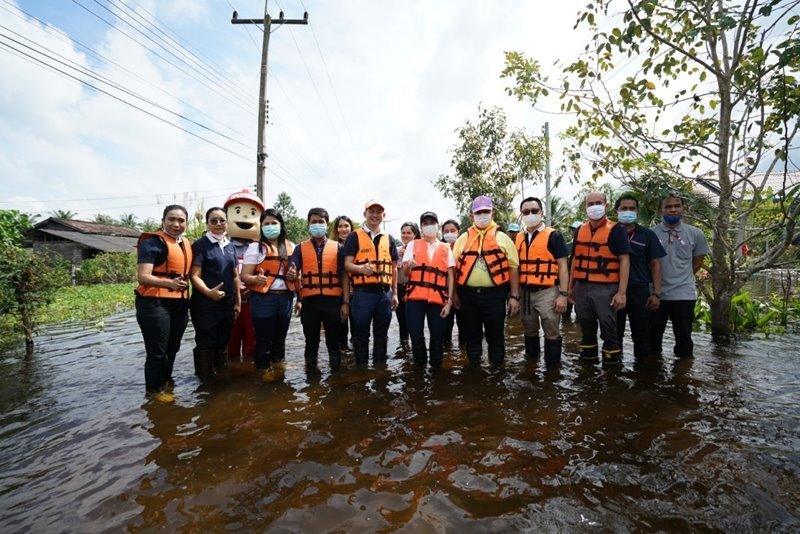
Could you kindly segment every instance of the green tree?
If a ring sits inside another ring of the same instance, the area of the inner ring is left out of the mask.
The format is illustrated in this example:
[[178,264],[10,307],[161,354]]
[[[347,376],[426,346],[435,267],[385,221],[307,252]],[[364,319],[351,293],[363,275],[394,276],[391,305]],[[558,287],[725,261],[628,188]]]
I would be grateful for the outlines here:
[[0,210],[0,250],[13,246],[20,246],[25,233],[33,224],[32,216],[15,210]]
[[137,229],[138,227],[137,217],[131,213],[123,213],[119,218],[117,224],[131,228]]
[[61,209],[49,212],[51,217],[62,219],[72,219],[77,216],[76,212],[68,210],[59,210]]
[[455,201],[461,213],[468,213],[471,200],[480,195],[486,195],[492,198],[495,205],[496,219],[503,222],[510,222],[514,219],[512,202],[520,187],[520,180],[536,183],[542,179],[546,152],[542,138],[533,136],[521,129],[509,131],[505,113],[499,106],[488,109],[479,106],[477,123],[469,118],[456,132],[460,141],[452,149],[451,167],[454,173],[450,175],[442,174],[433,182],[444,196]]
[[296,244],[308,238],[307,223],[305,219],[298,217],[296,209],[290,196],[285,192],[279,193],[273,206],[283,217],[286,227],[287,236],[289,240]]
[[[708,0],[660,2],[653,0],[590,0],[578,15],[577,25],[587,26],[592,35],[583,55],[565,67],[557,82],[550,83],[537,62],[517,52],[508,52],[503,76],[514,80],[508,92],[534,104],[553,92],[560,95],[563,112],[574,114],[576,123],[565,134],[570,143],[568,157],[572,162],[586,157],[595,178],[610,175],[627,184],[635,177],[690,191],[694,178],[701,175],[714,183],[720,192],[711,220],[694,219],[713,235],[710,302],[712,335],[719,340],[729,340],[731,300],[752,274],[773,265],[793,241],[800,204],[787,190],[782,191],[780,219],[775,223],[785,230],[784,239],[762,253],[744,257],[738,252],[751,233],[749,219],[764,201],[766,179],[754,180],[756,170],[787,176],[788,150],[800,126],[800,88],[797,77],[800,61],[798,0]],[[624,79],[612,86],[611,77],[637,60]]]
[[101,224],[108,224],[112,225],[117,223],[114,218],[108,215],[102,214],[96,214],[94,217],[93,222]]

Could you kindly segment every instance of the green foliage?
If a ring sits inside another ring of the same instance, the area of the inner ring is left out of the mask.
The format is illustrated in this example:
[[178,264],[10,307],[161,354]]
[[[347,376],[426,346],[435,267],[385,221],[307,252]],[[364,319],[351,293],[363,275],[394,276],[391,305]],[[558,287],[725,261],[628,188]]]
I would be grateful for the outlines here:
[[518,193],[521,179],[535,182],[544,177],[543,169],[546,158],[546,148],[542,138],[533,136],[523,130],[509,131],[505,112],[499,107],[485,109],[479,106],[478,121],[467,120],[464,125],[456,130],[460,142],[452,149],[451,167],[454,174],[440,176],[434,182],[445,197],[454,200],[462,213],[468,213],[471,200],[480,195],[486,195],[494,200],[497,222],[512,222],[514,209],[511,204],[514,196]]
[[130,253],[111,252],[109,253],[101,253],[91,259],[84,260],[76,274],[77,283],[81,285],[131,283],[136,281],[136,254]]
[[[192,243],[201,238],[205,234],[207,230],[204,219],[204,214],[202,209],[197,209],[192,216],[191,211],[187,224],[185,235]],[[159,228],[161,226],[159,222]]]
[[33,216],[14,210],[0,210],[0,251],[5,247],[19,246],[23,238],[24,234],[33,224]]
[[98,214],[94,216],[93,222],[101,224],[112,224],[110,225],[116,224],[115,219],[111,216],[103,214]]
[[308,238],[308,227],[306,219],[298,217],[296,209],[293,205],[291,197],[285,192],[279,193],[273,206],[282,216],[285,223],[287,236],[290,241],[296,244],[301,242]]
[[54,218],[65,219],[69,220],[70,219],[74,219],[78,214],[70,210],[64,210],[58,209],[60,210],[55,210],[50,212],[50,216]]

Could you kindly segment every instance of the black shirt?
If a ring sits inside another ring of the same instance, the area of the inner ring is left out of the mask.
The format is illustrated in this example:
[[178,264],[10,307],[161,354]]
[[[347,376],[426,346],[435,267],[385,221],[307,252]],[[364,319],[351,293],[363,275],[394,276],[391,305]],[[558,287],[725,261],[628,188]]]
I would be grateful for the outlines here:
[[[357,232],[355,231],[349,234],[342,250],[342,255],[345,257],[355,257],[357,254],[359,249]],[[391,259],[396,262],[399,258],[396,245],[393,237],[389,234],[387,234],[389,243],[389,251]],[[380,237],[384,234],[379,234],[373,238],[373,243],[376,249],[377,250]]]
[[[234,273],[238,264],[235,248],[230,242],[223,249],[205,235],[192,244],[193,264],[201,267],[201,278],[209,289],[213,288],[222,283],[220,290],[226,292],[226,297],[234,295],[235,291],[234,284]],[[203,295],[198,291],[194,291],[193,296]]]
[[[642,285],[652,283],[652,278],[649,263],[652,260],[666,256],[666,253],[658,238],[653,231],[636,223],[632,233],[626,230],[631,250],[630,261],[630,265],[629,286],[634,285]],[[618,226],[624,226],[620,223]]]

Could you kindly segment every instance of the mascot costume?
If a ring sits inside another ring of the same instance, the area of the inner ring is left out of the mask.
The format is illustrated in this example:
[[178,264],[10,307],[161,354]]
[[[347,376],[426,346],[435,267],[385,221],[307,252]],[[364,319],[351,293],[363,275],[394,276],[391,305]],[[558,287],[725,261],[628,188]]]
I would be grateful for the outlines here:
[[[239,272],[241,273],[244,254],[249,245],[260,238],[260,218],[265,208],[260,198],[245,188],[241,191],[231,194],[225,202],[224,207],[227,213],[228,225],[228,236],[234,246],[239,264]],[[251,318],[248,300],[249,291],[240,280],[241,296],[242,300],[240,313],[233,326],[228,346],[228,356],[230,360],[238,360],[241,354],[243,362],[252,360],[255,350],[255,333]]]

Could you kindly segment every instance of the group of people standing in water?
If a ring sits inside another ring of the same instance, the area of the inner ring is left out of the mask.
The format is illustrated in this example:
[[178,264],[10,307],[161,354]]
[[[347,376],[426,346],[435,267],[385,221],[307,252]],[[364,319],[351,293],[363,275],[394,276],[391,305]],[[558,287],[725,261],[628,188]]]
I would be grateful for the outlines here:
[[709,249],[702,231],[681,221],[685,207],[681,197],[671,194],[661,201],[663,222],[650,229],[637,225],[638,199],[626,193],[616,200],[611,221],[606,195],[593,191],[584,198],[587,221],[574,224],[571,248],[561,233],[545,225],[542,200],[531,196],[520,202],[520,226],[506,234],[494,220],[494,204],[488,196],[479,196],[472,201],[469,217],[472,224],[463,232],[455,219],[442,222],[431,210],[421,214],[417,222],[403,223],[399,242],[384,231],[385,205],[374,199],[364,203],[364,224],[357,229],[346,215],[331,220],[325,208],[312,208],[307,215],[309,238],[298,245],[289,241],[281,212],[264,208],[260,199],[245,190],[230,196],[223,206],[206,211],[207,233],[191,245],[184,236],[189,214],[181,205],[166,206],[159,231],[142,234],[138,247],[136,313],[145,343],[145,385],[148,396],[165,403],[174,400],[172,369],[190,314],[195,333],[194,365],[197,378],[206,383],[232,359],[252,357],[258,374],[268,382],[284,373],[286,340],[292,313],[300,317],[305,339],[306,372],[317,373],[319,348],[323,330],[330,372],[335,373],[342,367],[342,350],[349,350],[348,333],[356,366],[368,365],[372,337],[372,362],[379,365],[387,360],[388,332],[393,313],[397,315],[402,343],[409,341],[414,363],[440,367],[455,324],[470,364],[480,366],[485,338],[490,364],[501,367],[505,359],[505,320],[521,316],[526,357],[557,368],[562,357],[561,318],[573,303],[581,330],[580,361],[620,366],[626,318],[630,320],[634,357],[640,359],[661,351],[666,322],[672,321],[677,357],[692,357],[691,331],[696,290],[694,277]]

